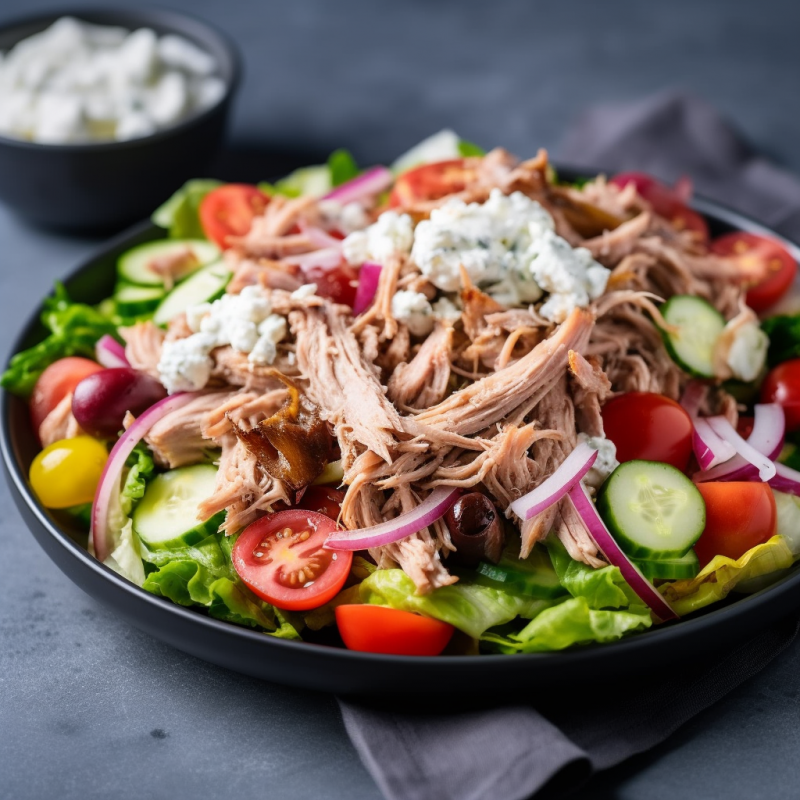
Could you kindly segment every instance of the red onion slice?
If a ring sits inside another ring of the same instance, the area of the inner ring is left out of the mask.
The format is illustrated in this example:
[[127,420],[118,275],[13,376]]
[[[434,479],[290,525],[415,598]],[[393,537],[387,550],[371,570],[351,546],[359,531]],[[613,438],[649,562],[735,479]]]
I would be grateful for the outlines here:
[[554,473],[535,489],[510,504],[510,509],[521,519],[526,520],[546,509],[564,497],[586,474],[590,470],[597,458],[599,452],[584,442],[580,442]]
[[785,414],[783,408],[776,403],[756,404],[754,408],[754,425],[751,433],[746,442],[771,460],[777,458],[783,448],[785,433]]
[[769,481],[769,485],[774,489],[785,493],[800,496],[800,472],[780,463],[776,463],[776,476]]
[[98,484],[92,509],[91,524],[91,532],[95,553],[98,560],[103,561],[109,556],[113,548],[108,522],[109,511],[112,500],[120,489],[120,478],[127,459],[138,443],[148,432],[152,426],[167,414],[185,405],[195,396],[191,393],[177,393],[156,403],[138,417],[112,448]]
[[356,316],[361,313],[371,305],[377,292],[382,266],[374,263],[366,262],[361,267],[359,273],[359,279],[353,308],[353,312]]
[[107,368],[130,367],[130,364],[125,354],[125,348],[111,336],[107,334],[100,338],[96,344],[95,350],[98,363]]
[[340,248],[342,240],[332,236],[321,228],[300,222],[299,226],[301,230],[309,239],[315,247],[322,248]]
[[343,205],[377,195],[389,188],[394,180],[392,172],[385,167],[379,166],[366,171],[352,180],[334,189],[323,198],[327,200],[335,200]]
[[767,482],[776,475],[775,465],[772,460],[759,451],[740,436],[727,419],[719,416],[708,418],[707,422],[715,433],[733,446],[738,454],[757,469],[761,480]]
[[679,618],[677,614],[653,585],[627,557],[619,547],[606,527],[584,485],[578,482],[569,492],[569,497],[595,543],[611,565],[618,566],[623,577],[645,604],[649,606],[660,620],[665,621]]
[[731,443],[726,441],[715,432],[706,418],[695,417],[693,421],[694,427],[692,437],[692,447],[699,464],[704,470],[726,463],[736,455],[736,449]]
[[303,268],[319,267],[325,269],[332,269],[338,266],[342,260],[342,252],[341,248],[338,244],[336,247],[329,247],[306,253],[293,255],[288,255],[283,257],[284,262],[295,264]]
[[422,530],[440,519],[452,505],[459,492],[456,487],[440,486],[433,490],[427,498],[415,509],[392,520],[365,529],[336,531],[326,539],[325,548],[335,550],[361,550],[393,543]]

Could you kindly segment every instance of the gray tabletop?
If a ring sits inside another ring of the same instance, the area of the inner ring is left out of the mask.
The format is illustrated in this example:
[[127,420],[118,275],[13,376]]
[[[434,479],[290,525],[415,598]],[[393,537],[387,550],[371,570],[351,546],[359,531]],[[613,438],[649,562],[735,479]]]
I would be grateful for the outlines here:
[[[181,0],[168,5],[188,9],[227,30],[243,49],[247,73],[232,122],[231,144],[268,154],[258,164],[294,163],[347,145],[362,163],[384,160],[445,125],[484,145],[501,143],[524,155],[543,145],[554,149],[565,127],[588,103],[637,97],[670,86],[688,87],[715,103],[760,147],[800,172],[800,115],[797,104],[799,5],[791,2],[621,2],[359,2],[247,3],[236,0]],[[131,628],[71,584],[42,553],[21,521],[4,484],[0,486],[0,764],[0,798],[191,798],[202,796],[379,800],[380,794],[347,740],[333,697],[262,683],[200,662]],[[654,800],[683,796],[710,798],[796,798],[800,657],[800,642],[763,673],[679,731],[667,744],[595,779],[590,796]],[[59,236],[29,228],[0,207],[0,327],[4,349],[40,297],[96,244],[98,240]],[[69,5],[52,0],[2,0],[0,22],[18,13]]]

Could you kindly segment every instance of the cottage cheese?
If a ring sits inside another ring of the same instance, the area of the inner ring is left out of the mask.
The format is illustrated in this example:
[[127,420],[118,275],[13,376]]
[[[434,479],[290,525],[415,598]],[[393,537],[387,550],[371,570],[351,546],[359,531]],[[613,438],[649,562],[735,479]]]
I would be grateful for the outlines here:
[[343,253],[348,262],[354,265],[360,265],[366,262],[375,262],[382,265],[395,254],[408,255],[414,242],[413,222],[410,216],[392,211],[382,213],[375,223],[363,230],[354,232],[347,236],[343,242]]
[[586,475],[584,481],[587,485],[597,490],[619,465],[616,455],[616,447],[613,442],[604,437],[591,437],[586,434],[580,433],[578,437],[579,442],[584,442],[594,449],[598,451],[598,455],[592,467]]
[[206,303],[189,308],[186,313],[188,327],[194,332],[189,337],[164,343],[158,369],[162,383],[170,394],[179,391],[198,391],[208,382],[213,364],[210,354],[214,348],[229,345],[237,351],[249,354],[248,361],[253,365],[265,365],[273,363],[277,355],[277,345],[287,334],[286,318],[272,313],[270,301],[258,287],[248,285],[239,295],[227,294],[212,304]]
[[61,143],[97,140],[121,140],[149,135],[217,102],[224,93],[226,84],[216,75],[217,65],[212,56],[182,37],[174,35],[158,37],[152,29],[144,28],[132,32],[121,28],[89,24],[64,16],[46,30],[20,42],[0,59],[0,133],[43,143]]
[[413,336],[425,336],[432,330],[434,323],[434,314],[432,306],[424,294],[417,292],[402,290],[395,293],[392,299],[391,309],[393,318],[406,324]]
[[727,356],[727,364],[736,379],[748,382],[754,381],[764,369],[769,342],[767,335],[762,331],[756,321],[741,327],[737,332],[732,343]]

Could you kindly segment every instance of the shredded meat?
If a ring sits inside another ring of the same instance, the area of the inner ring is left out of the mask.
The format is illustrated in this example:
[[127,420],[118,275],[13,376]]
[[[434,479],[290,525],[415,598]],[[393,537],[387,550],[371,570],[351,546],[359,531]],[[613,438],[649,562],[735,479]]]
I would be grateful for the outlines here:
[[450,378],[450,353],[452,345],[453,333],[452,327],[439,323],[434,330],[426,339],[413,359],[408,363],[402,363],[395,368],[387,385],[387,396],[397,407],[409,409],[423,409],[441,401],[446,394]]
[[166,334],[152,322],[137,322],[133,327],[120,328],[120,334],[126,342],[125,355],[132,367],[143,371],[155,378],[160,379],[158,368],[162,347]]
[[83,432],[72,414],[72,394],[70,391],[45,418],[40,425],[38,433],[43,447],[47,447],[52,444],[63,439],[73,438],[82,434]]
[[188,245],[167,254],[152,259],[148,265],[149,269],[161,277],[166,290],[170,290],[179,279],[189,273],[200,263],[194,251]]

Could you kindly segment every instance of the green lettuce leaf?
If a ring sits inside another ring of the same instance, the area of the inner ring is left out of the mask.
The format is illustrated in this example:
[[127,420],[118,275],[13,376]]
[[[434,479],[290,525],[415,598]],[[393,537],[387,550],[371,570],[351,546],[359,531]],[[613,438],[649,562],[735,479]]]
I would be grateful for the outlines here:
[[650,612],[646,606],[638,604],[623,610],[600,610],[591,608],[585,597],[578,596],[564,601],[541,612],[519,632],[504,636],[490,631],[481,637],[482,642],[489,644],[491,648],[503,653],[530,653],[562,650],[576,644],[595,642],[601,643],[615,641],[627,633],[649,628],[652,623]]
[[608,566],[596,569],[572,559],[559,539],[555,536],[551,536],[545,541],[552,562],[561,583],[573,597],[580,597],[585,599],[590,607],[595,609],[612,608],[624,608],[631,604],[640,602],[623,577],[618,567]]
[[361,602],[380,605],[418,613],[447,622],[474,638],[479,638],[487,629],[507,623],[519,616],[530,620],[551,605],[551,601],[511,595],[499,589],[463,582],[436,589],[428,595],[416,595],[414,582],[400,569],[377,570],[361,583],[360,596]]
[[199,219],[199,205],[208,193],[223,183],[213,179],[194,179],[187,182],[152,214],[151,219],[154,224],[167,230],[170,238],[183,238],[204,239],[206,236]]
[[122,512],[129,517],[138,501],[144,496],[147,480],[152,476],[154,469],[154,461],[151,453],[144,443],[139,443],[127,459],[128,471],[121,489],[120,502]]
[[772,367],[784,361],[800,357],[800,314],[796,315],[776,315],[765,320],[762,324],[762,329],[770,339],[767,357],[768,365]]
[[118,534],[116,547],[104,562],[109,567],[138,586],[142,586],[145,581],[145,570],[141,554],[141,543],[133,528],[131,519],[127,519]]
[[345,149],[338,149],[329,156],[327,164],[330,175],[330,180],[332,187],[336,187],[345,183],[353,179],[358,176],[360,171],[356,162],[351,153]]
[[63,284],[56,282],[53,296],[45,300],[41,320],[50,333],[42,342],[13,356],[7,369],[0,380],[0,385],[15,394],[27,397],[44,369],[58,359],[69,356],[81,356],[94,358],[96,341],[105,334],[116,335],[116,327],[110,319],[93,306],[72,302]]
[[460,139],[457,146],[459,154],[463,157],[471,157],[482,156],[486,154],[486,151],[478,145],[466,140]]

